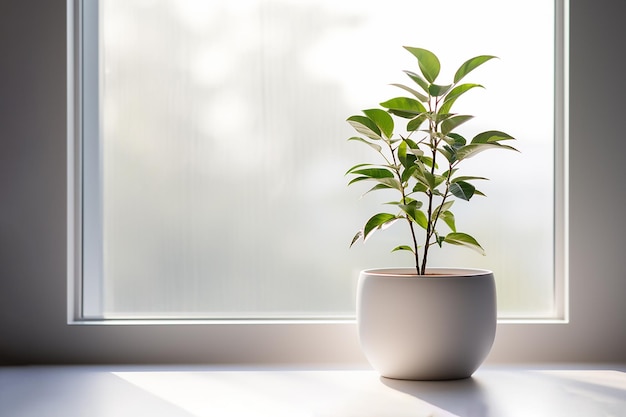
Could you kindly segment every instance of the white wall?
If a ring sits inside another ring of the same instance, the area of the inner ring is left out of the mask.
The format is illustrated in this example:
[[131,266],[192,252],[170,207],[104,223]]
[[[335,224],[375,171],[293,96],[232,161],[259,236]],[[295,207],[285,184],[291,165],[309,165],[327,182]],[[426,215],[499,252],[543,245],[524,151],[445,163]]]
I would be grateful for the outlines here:
[[[158,362],[295,362],[364,363],[356,342],[356,332],[353,324],[311,325],[305,328],[295,325],[183,326],[155,331],[156,327],[106,326],[66,326],[66,70],[66,0],[3,0],[0,4],[0,363]],[[626,3],[609,0],[571,0],[570,168],[571,172],[570,249],[571,324],[565,325],[501,325],[490,362],[552,361],[626,361],[626,278],[621,263],[626,241],[626,222],[622,219],[626,196],[621,152],[626,152],[626,140],[621,133],[626,85],[626,57],[621,43],[626,36],[622,18],[626,11]],[[259,336],[255,346],[243,343],[242,335],[252,332]],[[532,121],[532,108],[527,115],[519,115]]]

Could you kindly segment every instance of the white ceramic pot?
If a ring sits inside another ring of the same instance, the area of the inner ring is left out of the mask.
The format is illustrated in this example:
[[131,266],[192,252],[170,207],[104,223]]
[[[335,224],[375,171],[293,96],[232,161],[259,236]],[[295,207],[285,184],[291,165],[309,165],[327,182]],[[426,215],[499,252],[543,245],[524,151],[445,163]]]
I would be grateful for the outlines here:
[[384,377],[399,379],[428,380],[460,379],[470,377],[488,355],[495,337],[497,308],[494,276],[491,271],[471,269],[449,268],[430,268],[425,276],[415,276],[415,269],[403,268],[365,270],[360,273],[357,294],[357,315],[359,335],[362,350],[372,366]]

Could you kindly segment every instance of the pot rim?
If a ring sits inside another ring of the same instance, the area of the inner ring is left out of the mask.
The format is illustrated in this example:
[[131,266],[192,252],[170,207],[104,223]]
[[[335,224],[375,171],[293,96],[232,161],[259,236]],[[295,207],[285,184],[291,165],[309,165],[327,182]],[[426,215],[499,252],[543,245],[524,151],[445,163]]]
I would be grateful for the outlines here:
[[475,268],[455,267],[428,267],[426,275],[417,275],[414,267],[388,267],[384,268],[374,268],[362,270],[361,274],[380,277],[411,278],[445,278],[449,277],[453,278],[460,277],[467,277],[491,275],[494,273],[491,270]]

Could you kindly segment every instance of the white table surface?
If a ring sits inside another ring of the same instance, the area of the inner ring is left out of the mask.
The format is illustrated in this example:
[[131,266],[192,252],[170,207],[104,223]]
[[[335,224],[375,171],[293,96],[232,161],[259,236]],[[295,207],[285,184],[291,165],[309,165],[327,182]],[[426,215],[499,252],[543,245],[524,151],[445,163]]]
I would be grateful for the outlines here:
[[305,416],[334,417],[407,417],[411,416],[546,417],[626,416],[626,366],[548,366],[535,367],[482,367],[470,379],[439,382],[418,382],[386,379],[369,370],[313,370],[234,368],[220,368],[204,366],[65,366],[0,367],[0,417],[192,417],[208,416],[295,417]]

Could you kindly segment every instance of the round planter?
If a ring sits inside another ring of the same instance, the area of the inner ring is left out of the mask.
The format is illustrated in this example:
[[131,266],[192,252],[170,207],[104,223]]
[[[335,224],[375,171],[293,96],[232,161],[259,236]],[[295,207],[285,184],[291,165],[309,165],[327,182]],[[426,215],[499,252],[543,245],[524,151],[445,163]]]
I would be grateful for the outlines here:
[[470,377],[488,355],[495,337],[497,308],[494,276],[492,271],[455,268],[430,268],[425,276],[417,276],[414,269],[405,268],[363,270],[359,278],[357,294],[357,315],[359,336],[362,350],[370,363],[382,376],[395,379],[428,380],[460,379]]

